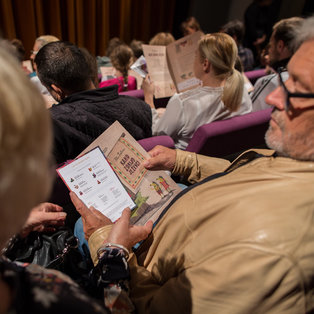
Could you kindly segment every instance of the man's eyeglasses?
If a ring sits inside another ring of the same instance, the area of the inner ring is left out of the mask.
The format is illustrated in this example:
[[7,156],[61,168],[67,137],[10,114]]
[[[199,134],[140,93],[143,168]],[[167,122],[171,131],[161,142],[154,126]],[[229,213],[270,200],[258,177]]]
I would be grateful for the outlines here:
[[30,50],[31,54],[32,54],[36,55],[38,52],[39,51]]
[[314,98],[314,93],[293,93],[288,90],[282,78],[282,72],[285,70],[281,69],[278,72],[278,77],[280,85],[283,87],[285,94],[286,98],[285,105],[285,111],[288,111],[290,107],[290,98]]

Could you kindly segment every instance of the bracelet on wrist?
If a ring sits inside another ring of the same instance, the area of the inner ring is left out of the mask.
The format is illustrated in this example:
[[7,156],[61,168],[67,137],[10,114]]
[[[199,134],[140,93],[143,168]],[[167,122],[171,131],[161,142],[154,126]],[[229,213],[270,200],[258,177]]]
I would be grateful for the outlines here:
[[113,243],[105,243],[104,245],[100,247],[97,251],[97,256],[99,260],[101,258],[101,254],[108,249],[113,248],[114,248],[118,249],[124,253],[126,259],[128,259],[129,255],[129,250],[122,245]]

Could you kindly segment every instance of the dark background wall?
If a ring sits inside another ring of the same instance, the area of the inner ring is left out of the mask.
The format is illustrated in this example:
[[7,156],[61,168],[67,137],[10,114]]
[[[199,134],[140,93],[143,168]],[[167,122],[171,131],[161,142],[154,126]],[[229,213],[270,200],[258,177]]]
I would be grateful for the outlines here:
[[[20,38],[24,44],[28,55],[33,45],[35,38],[44,34],[52,34],[64,40],[69,40],[80,46],[87,47],[94,55],[103,55],[109,39],[115,36],[119,37],[128,43],[135,38],[146,42],[159,31],[171,31],[177,39],[181,36],[180,23],[190,16],[196,16],[205,32],[214,32],[219,30],[221,25],[234,18],[242,20],[246,8],[254,0],[145,0],[0,0],[0,34],[7,39]],[[279,17],[281,18],[310,13],[314,11],[314,0],[272,0],[281,2]]]

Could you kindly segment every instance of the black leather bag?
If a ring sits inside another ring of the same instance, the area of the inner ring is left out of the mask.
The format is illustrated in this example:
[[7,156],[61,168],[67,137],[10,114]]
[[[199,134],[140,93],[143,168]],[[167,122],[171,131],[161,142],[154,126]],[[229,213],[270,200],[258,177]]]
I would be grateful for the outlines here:
[[92,267],[91,261],[83,259],[78,249],[78,239],[73,234],[71,230],[67,228],[63,228],[51,234],[44,233],[32,232],[25,239],[17,238],[8,245],[4,253],[10,260],[15,261],[37,264],[46,268],[50,268],[58,270],[68,275],[76,281],[80,281],[85,274],[87,274]]

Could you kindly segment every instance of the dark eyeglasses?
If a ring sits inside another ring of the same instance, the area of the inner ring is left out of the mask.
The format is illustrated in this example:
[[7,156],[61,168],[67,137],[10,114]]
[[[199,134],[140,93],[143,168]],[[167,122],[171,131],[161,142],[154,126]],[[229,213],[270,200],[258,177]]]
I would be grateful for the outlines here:
[[278,73],[278,77],[280,85],[283,87],[286,96],[285,107],[285,111],[288,111],[290,107],[291,103],[290,102],[290,98],[306,98],[311,99],[309,98],[314,98],[314,93],[293,93],[288,90],[282,78],[282,72],[286,70],[282,69],[279,69]]

